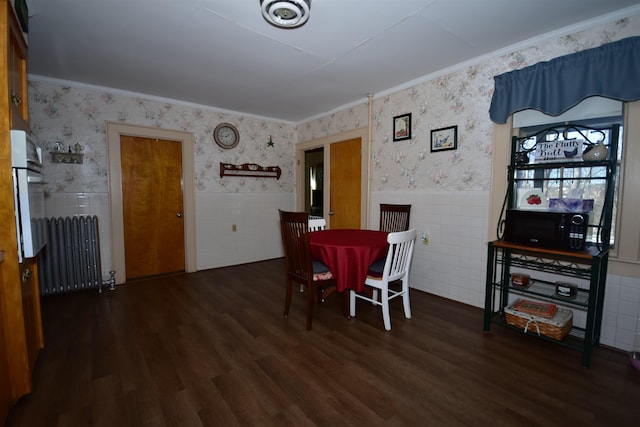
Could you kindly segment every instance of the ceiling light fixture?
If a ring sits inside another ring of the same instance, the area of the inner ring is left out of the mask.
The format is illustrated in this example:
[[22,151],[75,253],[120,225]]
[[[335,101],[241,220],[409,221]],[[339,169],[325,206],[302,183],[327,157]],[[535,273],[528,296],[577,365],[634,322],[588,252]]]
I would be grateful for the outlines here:
[[311,0],[260,0],[261,4],[262,14],[266,21],[277,27],[284,28],[294,28],[302,26],[309,18]]

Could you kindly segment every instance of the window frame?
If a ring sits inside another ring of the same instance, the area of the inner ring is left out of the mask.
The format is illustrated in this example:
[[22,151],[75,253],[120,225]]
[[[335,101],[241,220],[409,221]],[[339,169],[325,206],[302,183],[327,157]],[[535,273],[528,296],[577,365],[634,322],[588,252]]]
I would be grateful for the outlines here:
[[[640,206],[640,189],[632,184],[640,181],[640,167],[634,167],[640,164],[640,101],[623,103],[623,122],[622,159],[619,163],[618,171],[619,175],[617,204],[616,208],[615,247],[611,247],[608,273],[631,277],[640,277],[640,215],[638,215],[638,206]],[[511,137],[519,134],[520,128],[513,128],[513,116],[504,124],[493,124],[492,170],[490,194],[489,231],[489,240],[497,239],[497,225],[507,185],[507,169],[510,159]]]

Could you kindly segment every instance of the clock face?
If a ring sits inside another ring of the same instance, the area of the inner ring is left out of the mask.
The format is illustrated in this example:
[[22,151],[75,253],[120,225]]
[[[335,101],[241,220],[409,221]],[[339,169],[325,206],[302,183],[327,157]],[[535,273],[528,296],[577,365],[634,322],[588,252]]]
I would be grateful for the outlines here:
[[235,147],[239,142],[239,134],[237,130],[233,125],[226,123],[222,123],[217,126],[214,130],[213,134],[215,142],[221,147],[225,149],[229,149]]

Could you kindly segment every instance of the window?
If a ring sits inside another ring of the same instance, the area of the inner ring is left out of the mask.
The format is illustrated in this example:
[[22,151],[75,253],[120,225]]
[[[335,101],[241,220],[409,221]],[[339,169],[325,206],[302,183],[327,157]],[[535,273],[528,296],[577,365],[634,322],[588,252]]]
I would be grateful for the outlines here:
[[624,139],[621,135],[619,154],[621,158],[616,191],[617,195],[615,207],[615,245],[610,252],[608,273],[628,277],[640,277],[640,216],[637,211],[640,204],[640,188],[637,184],[640,180],[640,128],[640,101],[624,103],[624,108],[615,114],[582,114],[578,117],[552,117],[546,116],[547,120],[545,125],[541,125],[542,121],[538,120],[525,123],[518,117],[522,111],[510,117],[507,124],[502,125],[494,124],[492,155],[492,164],[493,172],[491,180],[488,239],[493,240],[498,238],[497,224],[500,220],[503,202],[507,188],[506,170],[510,160],[510,143],[512,135],[521,135],[520,129],[539,125],[539,129],[550,126],[550,124],[568,121],[579,121],[580,117],[617,117],[621,115],[624,117]]
[[[593,200],[593,210],[589,212],[591,224],[602,224],[603,218],[603,205],[606,189],[606,166],[582,168],[567,168],[561,167],[543,170],[527,170],[519,172],[519,190],[525,190],[529,188],[541,188],[548,199],[564,199]],[[605,146],[610,147],[612,143],[617,146],[617,157],[618,163],[615,180],[612,224],[610,238],[610,246],[615,248],[616,224],[620,170],[622,166],[623,138],[623,132],[622,117],[591,119],[587,121],[573,121],[572,124],[578,124],[594,128],[594,130],[587,130],[565,127],[565,123],[555,125],[533,126],[520,129],[520,135],[524,136],[534,134],[544,129],[549,129],[549,131],[538,135],[529,142],[533,145],[539,142],[562,140],[569,141],[584,141],[593,142],[602,141]],[[594,227],[589,229],[587,242],[595,244],[601,241],[600,228]],[[535,161],[535,151],[529,155],[531,161]],[[616,135],[611,135],[615,130],[619,130]]]

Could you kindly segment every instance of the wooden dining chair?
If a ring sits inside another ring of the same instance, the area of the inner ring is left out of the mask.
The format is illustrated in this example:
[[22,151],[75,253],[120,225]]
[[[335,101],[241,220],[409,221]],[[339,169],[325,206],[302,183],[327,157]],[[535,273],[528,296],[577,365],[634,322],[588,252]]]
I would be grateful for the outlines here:
[[336,284],[330,269],[320,261],[312,260],[309,247],[309,215],[304,212],[288,212],[279,210],[282,241],[285,253],[286,269],[286,292],[284,316],[288,317],[291,302],[292,286],[293,282],[303,284],[307,289],[307,316],[306,329],[311,331],[314,306],[315,302],[321,302],[336,289]]
[[411,205],[385,204],[380,204],[380,223],[379,230],[381,231],[392,232],[405,231],[409,230],[409,225]]
[[[389,248],[385,259],[373,263],[370,267],[364,284],[374,289],[371,298],[366,292],[360,293],[350,290],[349,300],[350,316],[354,317],[356,313],[356,299],[362,299],[382,307],[383,320],[386,331],[391,329],[389,301],[397,297],[402,297],[404,313],[407,319],[411,319],[411,314],[409,294],[409,273],[416,236],[416,229],[391,233],[387,237]],[[400,290],[390,288],[389,283],[400,280]],[[381,294],[379,302],[377,295],[379,290]]]

